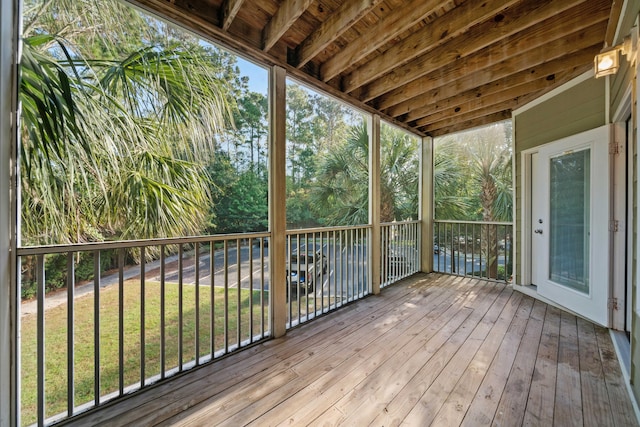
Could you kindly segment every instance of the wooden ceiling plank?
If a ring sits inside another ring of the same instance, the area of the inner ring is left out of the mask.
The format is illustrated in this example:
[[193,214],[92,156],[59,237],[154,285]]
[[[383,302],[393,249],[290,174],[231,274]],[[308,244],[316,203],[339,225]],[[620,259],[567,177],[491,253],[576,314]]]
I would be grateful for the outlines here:
[[614,0],[611,9],[610,18],[608,24],[604,41],[604,47],[611,47],[615,41],[614,39],[623,6],[623,0]]
[[483,92],[475,90],[465,92],[451,98],[445,99],[440,101],[436,104],[432,104],[429,113],[418,119],[410,121],[417,127],[423,126],[450,118],[473,112],[497,104],[507,103],[511,100],[532,93],[536,93],[550,87],[555,87],[558,82],[566,82],[568,77],[572,78],[576,76],[576,69],[581,72],[585,69],[583,65],[578,68],[574,69],[561,69],[552,74],[553,78],[538,75],[538,78],[519,85],[510,85],[502,86],[502,90],[491,94],[484,94]]
[[512,75],[531,68],[531,64],[540,64],[567,56],[602,42],[603,27],[602,22],[587,29],[568,35],[563,38],[543,45],[515,56],[509,57],[499,62],[494,62],[487,60],[487,56],[481,53],[459,64],[455,64],[431,74],[424,79],[413,81],[398,91],[398,100],[404,100],[433,89],[452,84],[458,80],[464,79],[466,86],[472,85],[479,86],[479,82],[492,81]]
[[[452,62],[481,51],[496,55],[503,59],[515,52],[531,48],[560,37],[564,34],[586,27],[594,22],[608,19],[609,9],[608,0],[596,0],[592,1],[578,0],[564,1],[544,0],[545,7],[534,8],[544,4],[540,2],[532,2],[522,5],[531,12],[525,13],[519,6],[506,12],[507,18],[497,24],[492,20],[475,27],[462,37],[437,48],[407,64],[396,69],[379,79],[368,84],[363,91],[368,96],[362,100],[368,101],[404,85]],[[495,52],[483,50],[492,45],[496,47]],[[566,4],[574,7],[567,10]],[[508,43],[497,43],[504,41]]]
[[504,110],[499,112],[482,117],[470,120],[464,122],[462,121],[452,124],[447,127],[437,127],[429,133],[430,136],[437,137],[459,132],[473,128],[487,125],[501,121],[511,119],[511,110]]
[[416,0],[407,2],[401,7],[393,10],[371,27],[363,34],[323,64],[320,70],[321,79],[326,82],[330,80],[352,65],[381,47],[390,40],[395,38],[416,24],[434,13],[441,6],[442,0]]
[[431,134],[436,130],[440,128],[447,128],[458,124],[470,122],[488,116],[506,111],[510,111],[524,104],[519,103],[517,98],[514,98],[509,101],[499,104],[493,104],[477,110],[464,114],[460,114],[453,117],[446,118],[437,122],[433,122],[422,126],[419,128],[426,133]]
[[[488,106],[480,112],[476,111],[472,111],[465,115],[461,115],[436,122],[432,122],[427,126],[423,126],[422,129],[427,130],[431,136],[439,136],[468,129],[479,125],[479,121],[486,120],[483,125],[510,118],[512,110],[524,106],[552,90],[559,85],[565,84],[588,71],[593,66],[590,64],[577,67],[566,73],[558,74],[558,78],[555,85],[549,85],[545,87],[541,87],[539,91],[524,92],[518,96],[510,99],[499,104],[493,104],[495,108]],[[508,109],[492,114],[491,111],[497,111],[501,108],[509,107]],[[502,113],[508,113],[507,117],[502,118]]]
[[271,49],[285,33],[306,10],[314,0],[284,0],[277,11],[265,27],[263,31],[263,49],[265,52]]
[[298,59],[297,68],[302,67],[331,43],[340,36],[378,4],[383,0],[357,0],[342,3],[341,7],[329,16],[329,18],[321,24],[319,28],[307,37],[298,47]]
[[[434,70],[420,78],[410,81],[402,86],[387,92],[376,99],[375,104],[379,109],[386,109],[414,97],[431,89],[436,86],[441,86],[444,81],[450,82],[463,76],[508,60],[513,64],[513,58],[518,56],[521,69],[527,68],[530,64],[541,63],[559,57],[565,52],[576,52],[576,47],[564,42],[565,37],[577,37],[576,44],[581,48],[597,43],[598,38],[601,43],[604,30],[603,25],[607,20],[606,12],[587,16],[574,15],[573,20],[563,20],[567,15],[559,15],[560,22],[566,22],[566,25],[559,25],[553,29],[555,40],[540,35],[540,31],[545,29],[543,24],[525,31],[450,64],[445,64],[442,68]],[[589,44],[579,36],[583,31],[583,25],[592,24],[587,36],[593,41]],[[522,54],[533,50],[543,59],[535,63]],[[373,99],[374,95],[367,92],[368,86],[363,89],[359,98],[366,101]],[[545,55],[545,47],[549,44],[555,45],[555,50]],[[378,86],[375,93],[381,91]],[[512,52],[519,52],[515,57]]]
[[[345,92],[350,92],[368,83],[398,67],[454,39],[465,32],[470,28],[498,14],[509,6],[522,0],[489,0],[481,5],[474,1],[467,1],[419,31],[406,38],[371,61],[343,78],[343,85]],[[446,56],[447,61],[454,59],[457,53],[453,52]],[[488,34],[484,34],[484,40],[488,38]],[[553,0],[542,0],[547,3]],[[574,2],[583,0],[569,0]]]
[[226,31],[228,30],[245,0],[224,0],[222,8],[222,15],[221,19],[222,25],[222,29]]
[[[501,91],[506,87],[526,84],[541,78],[547,79],[550,75],[557,74],[559,70],[572,69],[586,64],[590,64],[594,56],[600,49],[601,44],[597,43],[573,54],[563,56],[559,58],[539,64],[531,64],[528,68],[498,79],[492,80],[496,77],[488,68],[466,75],[462,78],[439,87],[433,88],[385,111],[390,116],[395,117],[402,116],[403,121],[411,122],[432,113],[435,105],[455,98],[457,94],[466,93],[472,97],[488,96]],[[487,82],[479,87],[477,82]]]
[[[523,89],[519,94],[514,92],[515,96],[491,103],[483,107],[472,110],[465,113],[461,112],[447,115],[435,120],[421,120],[422,125],[417,124],[417,127],[430,134],[439,129],[445,128],[449,128],[458,124],[466,124],[461,127],[470,126],[471,122],[478,119],[502,112],[506,110],[510,111],[523,106],[552,89],[558,85],[543,85],[536,90],[531,91]],[[583,65],[560,75],[557,84],[559,85],[564,84],[587,71],[592,65]]]
[[[498,104],[507,103],[511,100],[532,92],[536,92],[555,84],[555,79],[550,81],[545,78],[538,79],[521,85],[511,86],[499,92],[486,96],[474,97],[474,94],[464,93],[451,99],[444,100],[436,106],[440,108],[434,108],[430,114],[416,120],[412,124],[418,127],[427,125],[480,110]],[[572,70],[568,70],[561,73],[562,77],[571,73]]]

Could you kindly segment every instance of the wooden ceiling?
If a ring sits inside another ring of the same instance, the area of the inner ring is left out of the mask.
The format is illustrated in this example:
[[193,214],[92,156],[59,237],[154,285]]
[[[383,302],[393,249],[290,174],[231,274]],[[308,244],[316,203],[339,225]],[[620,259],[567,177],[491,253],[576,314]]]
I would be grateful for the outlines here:
[[622,0],[268,0],[131,0],[136,4],[193,29],[264,63],[284,66],[290,74],[369,111],[378,111],[384,119],[391,120],[420,134],[437,136],[509,118],[512,111],[588,70],[592,65],[595,54],[612,42]]

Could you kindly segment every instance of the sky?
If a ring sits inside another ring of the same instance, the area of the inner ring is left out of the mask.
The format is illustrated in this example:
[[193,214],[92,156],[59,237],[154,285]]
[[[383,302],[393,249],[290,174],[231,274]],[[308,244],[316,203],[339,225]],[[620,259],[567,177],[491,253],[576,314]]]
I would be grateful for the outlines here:
[[268,70],[244,59],[238,55],[237,59],[237,63],[240,69],[241,75],[249,77],[249,89],[254,92],[262,93],[266,95],[268,91]]

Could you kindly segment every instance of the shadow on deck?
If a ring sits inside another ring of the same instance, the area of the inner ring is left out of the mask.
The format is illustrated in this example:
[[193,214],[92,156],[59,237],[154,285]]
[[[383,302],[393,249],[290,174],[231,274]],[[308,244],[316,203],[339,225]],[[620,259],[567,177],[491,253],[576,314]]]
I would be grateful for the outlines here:
[[342,425],[366,425],[387,426],[401,424],[420,426],[491,425],[558,425],[633,426],[637,423],[610,337],[607,330],[517,292],[503,284],[435,274],[418,274],[384,290],[380,296],[372,296],[289,332],[285,337],[265,342],[72,420],[68,424],[83,425]]

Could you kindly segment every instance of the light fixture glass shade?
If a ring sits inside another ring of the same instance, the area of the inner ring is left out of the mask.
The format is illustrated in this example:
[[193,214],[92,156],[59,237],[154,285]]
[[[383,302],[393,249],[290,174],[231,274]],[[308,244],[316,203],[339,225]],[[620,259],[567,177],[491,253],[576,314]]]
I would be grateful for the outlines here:
[[619,67],[619,49],[615,48],[602,52],[596,56],[594,61],[595,73],[596,78],[614,74],[618,71]]

